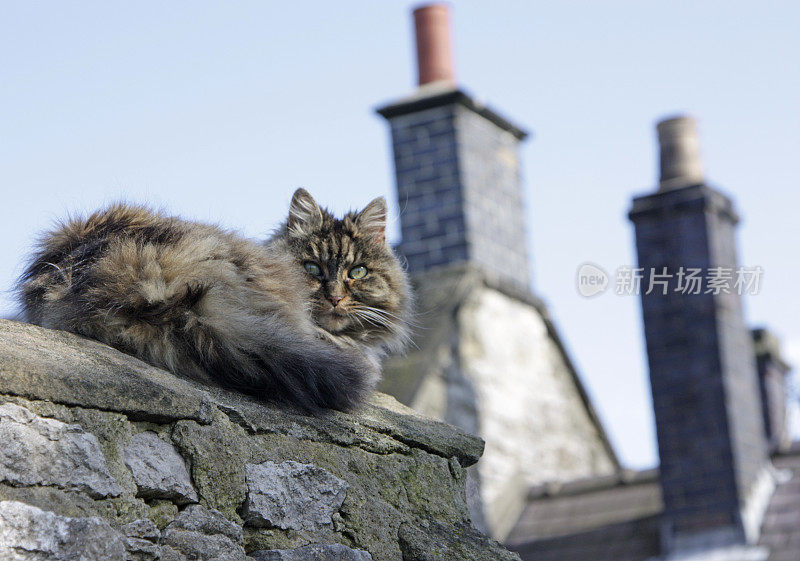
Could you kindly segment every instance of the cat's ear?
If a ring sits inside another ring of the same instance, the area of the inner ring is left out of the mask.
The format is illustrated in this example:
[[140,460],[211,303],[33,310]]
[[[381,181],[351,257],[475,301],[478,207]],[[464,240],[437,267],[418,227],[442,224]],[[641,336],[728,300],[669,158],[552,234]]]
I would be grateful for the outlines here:
[[322,225],[323,217],[321,209],[309,192],[302,188],[298,188],[294,194],[290,206],[289,215],[287,223],[287,229],[290,236],[303,236],[311,233]]
[[385,243],[385,232],[387,213],[387,207],[385,199],[381,196],[372,201],[356,216],[355,223],[359,229],[376,242],[381,244]]

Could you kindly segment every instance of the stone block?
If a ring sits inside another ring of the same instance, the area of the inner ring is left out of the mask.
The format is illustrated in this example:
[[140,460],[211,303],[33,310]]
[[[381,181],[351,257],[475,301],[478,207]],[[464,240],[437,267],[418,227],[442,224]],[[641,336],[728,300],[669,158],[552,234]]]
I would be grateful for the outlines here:
[[123,537],[104,520],[93,517],[65,517],[16,501],[1,501],[0,506],[0,560],[9,561],[125,561],[126,551]]
[[210,422],[211,407],[203,392],[189,382],[98,342],[67,333],[16,322],[0,321],[0,393],[70,405],[74,405],[124,413],[134,420],[147,420],[157,422],[191,419],[203,423]]
[[251,556],[257,561],[372,561],[372,557],[367,551],[352,549],[340,544],[315,544],[293,549],[287,549],[263,550],[252,553]]
[[159,538],[160,532],[155,523],[148,519],[139,519],[124,525],[120,529],[123,534],[128,537],[146,539],[151,540],[155,540]]
[[197,494],[192,486],[189,474],[183,459],[172,445],[159,438],[157,434],[148,431],[134,435],[124,450],[124,461],[131,471],[138,488],[138,496],[149,498],[159,498],[172,500],[178,504],[185,504],[199,501]]
[[83,491],[93,498],[100,498],[119,495],[122,490],[110,473],[96,437],[76,425],[69,425],[57,420],[40,417],[23,407],[12,403],[0,404],[0,480],[19,486],[43,485]]
[[225,518],[222,513],[216,510],[206,508],[201,505],[192,505],[183,510],[164,530],[177,530],[197,532],[209,535],[220,534],[238,543],[242,542],[243,536],[241,527]]
[[148,540],[140,538],[124,537],[123,540],[127,553],[127,557],[126,561],[160,561],[162,558],[162,548],[158,545]]
[[249,524],[256,526],[278,527],[282,529],[313,530],[323,527],[333,527],[331,516],[340,509],[345,498],[349,484],[317,466],[290,461],[279,463],[268,461],[260,464],[247,464],[246,469],[248,492],[245,521]]
[[520,561],[519,555],[508,551],[497,542],[487,537],[468,525],[452,526],[429,521],[421,521],[419,525],[410,523],[402,525],[398,532],[403,561],[483,561],[487,560],[500,561]]
[[182,553],[190,560],[215,561],[245,561],[245,552],[242,546],[242,528],[227,520],[220,512],[206,508],[200,505],[192,505],[180,513],[178,517],[164,529],[160,542]]

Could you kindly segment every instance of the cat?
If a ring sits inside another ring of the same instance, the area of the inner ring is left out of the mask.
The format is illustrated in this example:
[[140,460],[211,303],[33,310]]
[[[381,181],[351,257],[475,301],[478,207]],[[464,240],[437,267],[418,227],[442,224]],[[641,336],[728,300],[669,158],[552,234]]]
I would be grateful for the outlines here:
[[16,288],[27,321],[49,328],[64,330],[95,339],[179,375],[217,384],[312,414],[326,409],[349,410],[361,404],[380,379],[380,360],[387,351],[399,351],[408,339],[411,294],[406,274],[385,237],[387,209],[384,198],[375,199],[359,212],[350,212],[338,220],[305,190],[299,188],[293,195],[287,220],[262,244],[212,225],[169,217],[140,205],[116,204],[83,218],[70,218],[43,236]]

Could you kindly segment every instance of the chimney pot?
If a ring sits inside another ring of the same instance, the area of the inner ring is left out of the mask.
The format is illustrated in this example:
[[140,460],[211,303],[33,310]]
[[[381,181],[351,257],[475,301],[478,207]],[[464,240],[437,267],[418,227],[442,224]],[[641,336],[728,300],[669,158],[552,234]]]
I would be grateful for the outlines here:
[[449,5],[441,3],[422,6],[414,10],[415,27],[418,69],[418,84],[421,86],[428,83],[440,81],[454,83],[454,76],[449,17]]
[[660,180],[659,191],[666,191],[704,182],[702,166],[699,153],[699,142],[695,120],[688,116],[680,116],[660,121],[657,125],[657,131],[660,148]]

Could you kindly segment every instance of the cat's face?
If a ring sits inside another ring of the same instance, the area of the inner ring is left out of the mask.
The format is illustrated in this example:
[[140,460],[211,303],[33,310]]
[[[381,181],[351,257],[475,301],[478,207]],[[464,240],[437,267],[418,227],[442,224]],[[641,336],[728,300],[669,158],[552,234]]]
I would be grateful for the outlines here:
[[385,239],[386,205],[384,198],[375,199],[361,211],[349,213],[339,220],[318,205],[307,191],[300,189],[293,195],[287,226],[287,238],[298,266],[302,267],[306,280],[313,292],[312,315],[317,324],[334,335],[348,336],[371,343],[381,343],[392,346],[405,337],[409,302],[409,291],[407,279],[396,257]]

